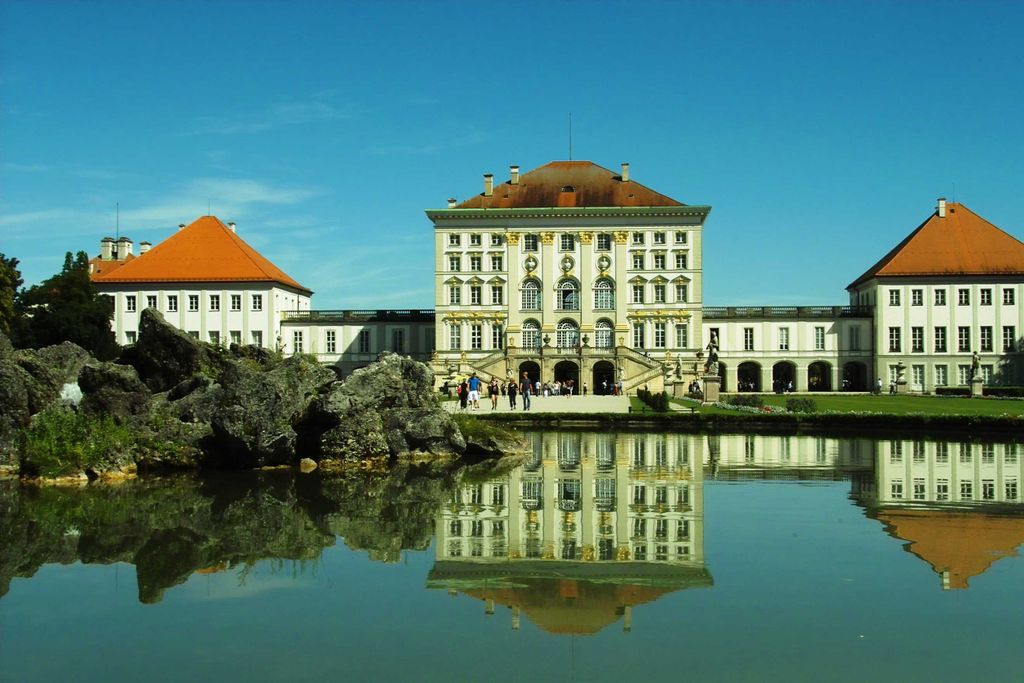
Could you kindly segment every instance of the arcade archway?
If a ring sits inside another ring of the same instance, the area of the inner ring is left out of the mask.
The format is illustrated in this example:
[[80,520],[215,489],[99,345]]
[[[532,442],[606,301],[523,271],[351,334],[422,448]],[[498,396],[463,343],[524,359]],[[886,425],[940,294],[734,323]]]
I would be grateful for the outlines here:
[[744,391],[757,392],[761,391],[761,367],[757,362],[748,361],[740,364],[737,369],[737,391]]
[[775,364],[772,369],[772,390],[776,392],[791,391],[795,388],[796,381],[795,364],[783,361]]
[[843,391],[868,391],[867,370],[865,364],[858,362],[849,362],[843,365]]
[[808,368],[808,391],[832,391],[831,380],[832,368],[829,363],[823,361],[819,361],[810,364]]
[[578,387],[579,385],[579,367],[577,363],[572,361],[564,360],[557,363],[554,367],[554,380],[563,383],[570,380]]
[[611,394],[613,385],[615,381],[615,368],[612,362],[606,361],[600,361],[594,364],[592,371],[592,390],[595,395],[604,395]]
[[517,377],[518,380],[522,380],[524,371],[534,384],[539,381],[541,373],[539,364],[533,361],[524,361],[519,366]]

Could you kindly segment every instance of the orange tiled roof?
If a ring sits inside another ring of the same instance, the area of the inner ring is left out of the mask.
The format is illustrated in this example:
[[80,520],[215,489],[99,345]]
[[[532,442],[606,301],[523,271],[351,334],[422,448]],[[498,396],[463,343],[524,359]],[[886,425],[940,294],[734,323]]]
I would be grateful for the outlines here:
[[[590,161],[553,161],[521,175],[518,184],[513,184],[509,181],[495,185],[491,196],[477,195],[459,204],[456,208],[468,209],[579,207],[623,207],[684,206],[684,204],[648,188],[632,180],[622,181],[621,176]],[[574,191],[562,191],[569,187]]]
[[917,510],[890,510],[881,511],[877,517],[886,527],[886,531],[894,537],[907,541],[906,550],[930,564],[937,573],[948,571],[950,575],[950,588],[957,589],[967,588],[969,579],[983,573],[998,559],[1017,555],[1016,550],[1024,541],[1024,517],[998,517],[975,513]]
[[89,261],[91,267],[90,274],[91,279],[96,280],[99,276],[109,274],[137,257],[133,254],[128,254],[123,261],[118,259],[104,260],[98,257],[94,258]]
[[114,283],[186,282],[276,282],[308,293],[312,291],[302,286],[250,246],[214,216],[203,216],[143,254],[113,270],[93,278],[97,284]]
[[906,238],[848,287],[853,288],[874,277],[1024,274],[1024,244],[959,203],[947,203],[946,216],[941,219],[935,212]]

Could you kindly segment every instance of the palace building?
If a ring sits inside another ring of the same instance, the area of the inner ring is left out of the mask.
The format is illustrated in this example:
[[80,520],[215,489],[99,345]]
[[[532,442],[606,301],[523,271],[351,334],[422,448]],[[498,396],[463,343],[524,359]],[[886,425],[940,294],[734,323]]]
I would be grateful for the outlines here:
[[642,387],[679,391],[705,376],[708,347],[715,340],[721,391],[866,391],[880,384],[914,392],[933,392],[944,387],[967,387],[975,374],[987,384],[1024,385],[1024,244],[962,205],[941,199],[926,220],[848,287],[848,305],[766,306],[704,306],[702,236],[711,207],[683,203],[636,181],[626,163],[616,172],[587,161],[554,161],[527,172],[514,165],[503,183],[485,173],[481,192],[425,213],[432,223],[435,260],[433,310],[311,310],[311,293],[242,241],[233,226],[204,216],[151,249],[145,242],[136,257],[131,240],[103,238],[100,256],[91,262],[96,285],[115,299],[114,326],[119,344],[133,343],[142,306],[158,307],[168,320],[198,338],[215,343],[254,343],[292,353],[310,353],[348,373],[373,361],[382,350],[400,353],[431,364],[439,385],[475,372],[484,379],[528,376],[545,382],[571,380],[595,394],[618,381],[626,392]]

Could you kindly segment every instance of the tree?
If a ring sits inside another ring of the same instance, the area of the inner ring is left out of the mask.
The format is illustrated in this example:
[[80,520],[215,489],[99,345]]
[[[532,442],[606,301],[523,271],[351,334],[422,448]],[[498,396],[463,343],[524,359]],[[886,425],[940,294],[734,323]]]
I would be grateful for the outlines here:
[[15,301],[19,290],[23,283],[18,267],[19,261],[15,258],[8,258],[0,251],[0,332],[10,335],[15,319]]
[[111,298],[98,293],[90,278],[87,253],[81,251],[74,257],[68,251],[61,272],[24,292],[18,299],[17,308],[19,319],[15,327],[15,342],[17,346],[38,348],[67,341],[74,342],[102,360],[115,357],[118,350],[110,324],[113,308]]

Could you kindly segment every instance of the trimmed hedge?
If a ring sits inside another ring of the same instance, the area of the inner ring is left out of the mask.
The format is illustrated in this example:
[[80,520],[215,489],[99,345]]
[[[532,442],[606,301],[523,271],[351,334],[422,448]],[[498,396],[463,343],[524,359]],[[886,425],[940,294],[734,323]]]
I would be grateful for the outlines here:
[[[1024,387],[1014,386],[987,386],[983,387],[983,396],[1024,398]],[[939,396],[970,396],[970,389],[966,387],[936,387],[935,394]]]
[[798,413],[817,413],[817,404],[813,399],[807,398],[789,398],[786,402],[785,407],[787,411]]
[[727,402],[732,405],[756,408],[760,408],[764,406],[764,400],[759,394],[741,394],[730,397]]
[[637,393],[638,398],[654,411],[659,412],[667,412],[669,409],[669,398],[665,392],[653,393],[645,389],[639,389]]

